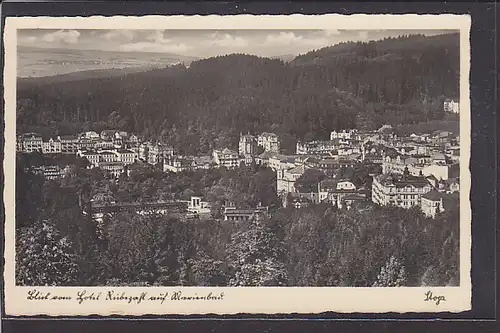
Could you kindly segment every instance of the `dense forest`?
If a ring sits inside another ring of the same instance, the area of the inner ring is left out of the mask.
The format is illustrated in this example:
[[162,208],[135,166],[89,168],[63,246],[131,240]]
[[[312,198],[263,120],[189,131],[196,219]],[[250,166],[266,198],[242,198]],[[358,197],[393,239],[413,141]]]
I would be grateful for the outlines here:
[[429,37],[419,35],[405,36],[366,43],[345,43],[300,55],[290,62],[241,54],[222,56],[195,61],[188,67],[178,65],[159,70],[108,77],[64,80],[50,77],[18,81],[17,102],[17,132],[38,131],[45,135],[70,134],[85,130],[120,129],[137,133],[151,139],[160,139],[175,145],[181,152],[190,154],[203,153],[228,145],[235,146],[240,132],[254,132],[271,131],[279,134],[284,151],[293,151],[296,140],[326,139],[330,131],[353,127],[373,129],[387,123],[394,125],[417,123],[444,119],[443,102],[445,98],[457,98],[459,71],[459,34]]
[[[279,208],[273,173],[270,169],[255,166],[243,167],[233,170],[219,169],[175,174],[161,173],[146,165],[135,165],[129,176],[116,181],[108,178],[97,169],[88,170],[78,162],[68,176],[58,181],[48,181],[24,169],[27,156],[19,156],[17,172],[16,224],[17,234],[17,282],[22,285],[129,285],[266,286],[273,285],[296,286],[381,286],[458,285],[458,255],[459,251],[458,206],[432,220],[426,219],[419,210],[375,207],[368,211],[340,210],[328,205],[317,205],[300,209]],[[101,228],[88,216],[82,213],[79,203],[98,193],[105,193],[122,202],[133,200],[138,193],[157,198],[185,198],[193,194],[204,194],[215,205],[229,199],[237,201],[238,206],[252,206],[259,202],[270,207],[273,213],[271,217],[263,220],[242,222],[222,221],[216,217],[208,220],[185,220],[166,215],[140,215],[133,213],[121,213],[105,219]]]

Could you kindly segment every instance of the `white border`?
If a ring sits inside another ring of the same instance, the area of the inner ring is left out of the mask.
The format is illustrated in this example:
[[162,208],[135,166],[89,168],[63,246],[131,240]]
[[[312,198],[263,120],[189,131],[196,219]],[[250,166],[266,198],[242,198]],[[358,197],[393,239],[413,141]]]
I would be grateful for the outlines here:
[[[344,313],[356,312],[369,313],[398,312],[459,312],[471,309],[471,210],[469,197],[470,191],[470,97],[469,92],[470,46],[469,40],[471,19],[469,15],[418,15],[414,14],[396,15],[349,15],[330,14],[326,15],[286,15],[185,16],[103,17],[6,17],[4,38],[5,50],[4,87],[5,109],[5,152],[4,163],[5,179],[4,200],[6,217],[5,230],[5,309],[7,315],[44,315],[59,316],[96,314],[100,315],[225,314],[250,313],[266,314],[277,313],[318,313],[329,311]],[[109,301],[85,302],[80,305],[75,301],[27,301],[27,291],[35,288],[15,286],[14,270],[15,260],[15,165],[17,29],[159,29],[168,29],[351,29],[355,30],[404,29],[460,29],[460,64],[461,68],[460,85],[460,180],[461,184],[460,203],[460,287],[423,288],[419,287],[387,288],[301,287],[240,287],[236,288],[174,287],[129,287],[111,288],[45,287],[36,289],[44,292],[49,291],[54,295],[74,295],[85,288],[89,292],[113,290],[136,294],[143,291],[153,294],[182,290],[184,294],[225,293],[224,301],[165,301],[162,306],[149,301],[139,304]],[[446,296],[446,301],[437,305],[433,302],[424,302],[424,294],[430,290],[435,295]]]

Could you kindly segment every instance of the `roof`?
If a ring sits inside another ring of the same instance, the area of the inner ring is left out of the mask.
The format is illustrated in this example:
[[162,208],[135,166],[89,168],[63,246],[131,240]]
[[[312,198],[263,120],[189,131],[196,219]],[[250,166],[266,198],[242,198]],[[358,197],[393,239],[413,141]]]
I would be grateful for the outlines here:
[[292,174],[302,174],[308,169],[307,167],[303,165],[300,165],[291,169],[287,170],[287,173]]
[[222,151],[222,154],[231,154],[236,155],[238,154],[234,151],[228,148],[224,148]]
[[443,197],[441,193],[437,191],[433,190],[423,195],[422,198],[424,198],[431,201],[438,201],[442,200]]
[[431,174],[431,175],[426,177],[426,179],[429,179],[433,181],[438,181],[438,180],[435,176]]
[[122,162],[101,162],[100,161],[99,166],[119,166],[123,167],[124,166]]
[[78,137],[74,135],[61,135],[58,137],[62,140],[78,140]]
[[348,194],[343,197],[343,200],[363,200],[367,199],[365,197],[358,194]]
[[277,155],[279,155],[275,152],[267,151],[263,152],[262,154],[258,155],[258,158],[263,159],[268,159]]
[[459,183],[459,179],[457,178],[450,178],[444,181],[444,182],[449,185],[457,183],[458,185]]
[[337,185],[337,181],[332,179],[327,179],[320,181],[319,184],[320,189],[336,189]]
[[267,137],[277,137],[277,135],[273,133],[265,132],[262,133],[258,136]]

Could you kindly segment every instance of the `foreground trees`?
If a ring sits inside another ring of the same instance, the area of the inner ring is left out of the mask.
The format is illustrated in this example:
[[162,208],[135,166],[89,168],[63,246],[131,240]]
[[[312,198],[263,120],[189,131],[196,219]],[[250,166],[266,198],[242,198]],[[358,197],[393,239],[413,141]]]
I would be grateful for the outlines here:
[[[35,181],[27,175],[17,180],[23,193],[32,193],[40,203],[28,214],[19,211],[17,227],[18,283],[29,285],[159,285],[246,286],[431,286],[459,285],[459,210],[457,206],[431,220],[424,217],[418,209],[404,209],[375,206],[367,210],[340,210],[328,205],[315,205],[303,209],[278,208],[273,171],[255,166],[232,170],[209,170],[183,174],[143,173],[122,178],[114,182],[97,173],[78,169],[61,181]],[[131,190],[126,198],[118,194],[130,189],[140,192],[146,187],[152,198],[167,197],[182,199],[191,192],[202,194],[219,209],[227,201],[236,202],[239,207],[253,207],[259,203],[269,205],[273,217],[247,221],[222,221],[219,214],[208,220],[186,220],[180,216],[121,213],[106,217],[99,228],[90,217],[82,214],[79,204],[96,193],[110,193],[117,201],[133,199],[136,194]]]

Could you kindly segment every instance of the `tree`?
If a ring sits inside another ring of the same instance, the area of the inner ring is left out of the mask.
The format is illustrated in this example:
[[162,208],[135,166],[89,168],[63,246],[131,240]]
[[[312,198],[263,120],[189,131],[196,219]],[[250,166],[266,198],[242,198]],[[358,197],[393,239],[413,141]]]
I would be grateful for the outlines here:
[[286,285],[288,278],[288,274],[284,264],[284,253],[281,242],[277,238],[269,229],[253,219],[244,229],[235,233],[231,237],[231,241],[227,249],[229,263],[233,271],[232,277],[229,282],[229,285],[236,286],[257,286]]
[[77,262],[77,258],[67,237],[63,237],[55,227],[48,221],[41,221],[30,227],[23,229],[18,235],[17,239],[16,280],[17,284],[31,286],[70,286],[79,284],[79,268]]
[[373,285],[375,287],[396,287],[405,286],[407,279],[407,274],[405,268],[399,260],[395,256],[391,256],[385,265],[381,269],[379,274],[376,280]]

